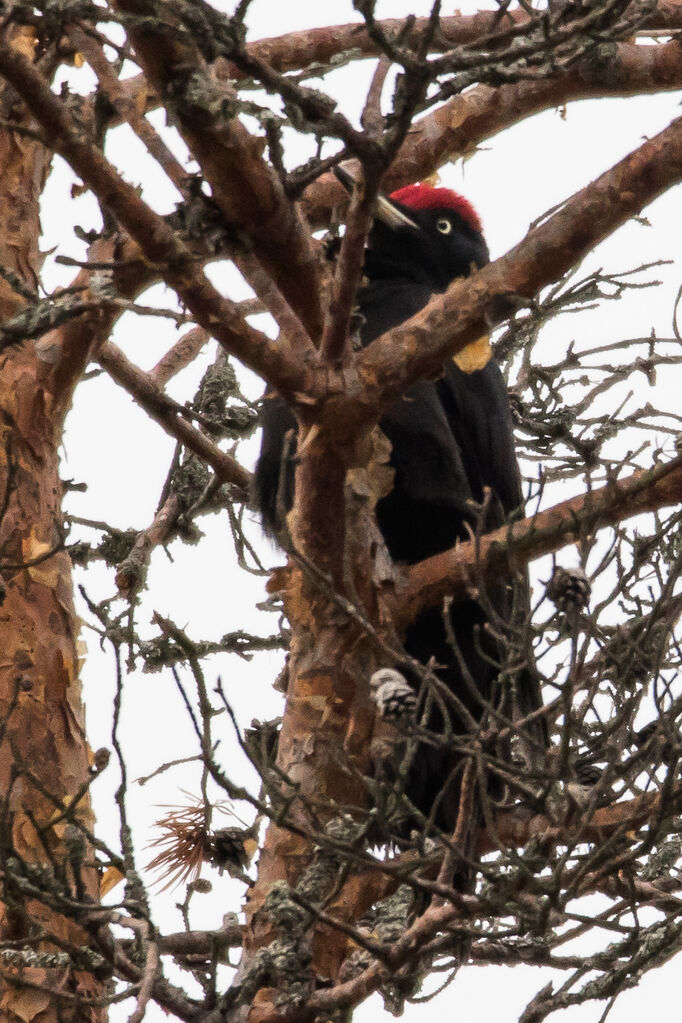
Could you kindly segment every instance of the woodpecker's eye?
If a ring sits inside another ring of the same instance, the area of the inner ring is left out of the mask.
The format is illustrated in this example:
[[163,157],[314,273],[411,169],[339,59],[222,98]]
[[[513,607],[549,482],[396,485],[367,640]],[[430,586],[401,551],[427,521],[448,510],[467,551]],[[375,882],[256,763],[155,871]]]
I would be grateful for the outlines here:
[[452,225],[450,221],[446,218],[440,218],[436,223],[436,227],[439,232],[445,235],[450,234],[452,230]]

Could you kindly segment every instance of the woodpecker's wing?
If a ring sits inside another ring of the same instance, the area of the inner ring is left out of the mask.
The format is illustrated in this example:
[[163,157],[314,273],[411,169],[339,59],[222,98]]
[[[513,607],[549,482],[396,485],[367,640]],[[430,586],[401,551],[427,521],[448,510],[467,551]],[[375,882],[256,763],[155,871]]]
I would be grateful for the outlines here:
[[[467,535],[466,523],[474,523],[473,494],[462,455],[460,441],[452,427],[435,383],[421,380],[386,409],[378,424],[391,443],[391,464],[395,471],[393,491],[380,501],[377,510],[378,523],[392,558],[401,562],[414,563],[450,547]],[[370,286],[359,293],[359,311],[363,319],[360,336],[363,347],[396,325],[409,319],[427,304],[433,293],[429,286],[390,277],[373,279]],[[379,265],[376,261],[372,264],[374,273],[395,271]]]
[[410,388],[406,394],[391,405],[379,422],[380,427],[391,443],[391,464],[395,472],[392,490],[377,505],[378,524],[392,558],[399,562],[414,563],[453,546],[458,538],[463,540],[467,533],[466,524],[474,519],[472,497],[457,441],[453,435],[433,383],[423,382]]
[[[261,415],[262,435],[260,455],[254,473],[252,492],[252,502],[259,512],[264,530],[274,538],[283,524],[283,518],[293,505],[294,491],[294,470],[292,457],[295,452],[295,438],[297,424],[294,416],[284,399],[271,391],[265,391]],[[292,442],[285,461],[284,450],[291,430]]]
[[459,447],[465,471],[473,497],[479,503],[484,499],[484,488],[489,488],[499,505],[497,514],[489,513],[486,525],[493,529],[522,504],[522,493],[507,389],[498,365],[492,357],[483,368],[466,373],[451,359],[446,366],[443,376],[436,386],[450,429]]

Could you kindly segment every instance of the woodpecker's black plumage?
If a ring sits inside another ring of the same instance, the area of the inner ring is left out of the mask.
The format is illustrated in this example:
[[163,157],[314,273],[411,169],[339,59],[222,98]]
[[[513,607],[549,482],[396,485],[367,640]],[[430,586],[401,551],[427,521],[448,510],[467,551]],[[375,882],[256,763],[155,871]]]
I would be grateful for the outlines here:
[[[480,367],[473,369],[462,359],[448,361],[439,380],[418,382],[386,410],[379,423],[392,445],[391,464],[395,470],[393,490],[377,504],[377,522],[393,560],[413,564],[469,538],[472,530],[490,530],[500,525],[523,503],[507,391],[498,365],[484,354]],[[490,260],[478,217],[468,202],[449,190],[417,184],[398,191],[380,205],[369,238],[364,268],[366,283],[359,292],[360,339],[363,346],[422,310],[434,293],[445,291],[454,278],[467,276]],[[504,625],[511,617],[511,588],[504,581],[488,588],[486,610],[474,599],[452,606],[447,630],[441,607],[425,611],[408,628],[405,639],[406,652],[424,665],[434,661],[437,675],[479,721],[487,701],[510,712],[498,682],[501,648],[486,626],[491,611]],[[286,431],[295,430],[295,419],[282,399],[270,397],[264,402],[262,450],[255,474],[255,501],[268,532],[278,533],[282,507],[290,508],[293,498],[293,466],[281,467]],[[420,812],[446,831],[453,831],[457,817],[460,782],[458,760],[446,743],[420,743],[408,773],[405,793]],[[517,680],[517,710],[526,713],[540,706],[539,688],[530,671],[521,671]],[[439,735],[466,731],[460,714],[449,707],[445,723],[442,704],[430,713],[429,728]],[[490,353],[486,341],[475,350]]]

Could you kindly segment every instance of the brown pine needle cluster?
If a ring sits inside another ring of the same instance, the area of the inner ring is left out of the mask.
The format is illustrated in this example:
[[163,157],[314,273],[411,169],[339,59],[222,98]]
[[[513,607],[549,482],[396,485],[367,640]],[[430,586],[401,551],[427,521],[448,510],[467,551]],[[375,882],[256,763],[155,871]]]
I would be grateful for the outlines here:
[[165,882],[159,890],[164,891],[185,882],[192,882],[197,879],[203,863],[212,858],[212,834],[209,827],[205,806],[202,802],[193,805],[175,806],[167,806],[168,813],[155,823],[156,828],[161,832],[158,837],[149,842],[147,848],[160,848],[159,852],[147,865],[147,869],[158,873],[160,882]]
[[[203,863],[207,862],[218,868],[220,874],[226,869],[231,876],[246,879],[243,874],[257,847],[256,835],[258,827],[257,821],[253,826],[230,827],[213,830],[210,826],[210,819],[204,802],[165,807],[169,812],[154,825],[162,833],[149,843],[147,848],[161,847],[161,851],[147,865],[148,870],[158,872],[160,881],[165,882],[159,891],[164,891],[185,882],[191,883],[196,881]],[[235,817],[234,812],[225,801],[212,804],[211,809]]]

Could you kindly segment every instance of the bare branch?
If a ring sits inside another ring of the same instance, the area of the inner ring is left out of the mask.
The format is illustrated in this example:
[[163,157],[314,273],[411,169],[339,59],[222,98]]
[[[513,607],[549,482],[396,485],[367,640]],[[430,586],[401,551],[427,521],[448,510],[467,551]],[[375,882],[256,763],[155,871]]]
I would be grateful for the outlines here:
[[173,376],[190,364],[206,344],[210,337],[207,331],[200,327],[195,327],[185,333],[149,372],[149,377],[154,384],[159,387],[163,388]]
[[221,481],[235,484],[246,495],[249,491],[251,475],[234,458],[221,450],[202,433],[184,419],[185,410],[161,391],[146,373],[134,366],[112,342],[107,342],[100,351],[98,358],[102,365],[116,381],[125,387],[163,429],[209,464]]

